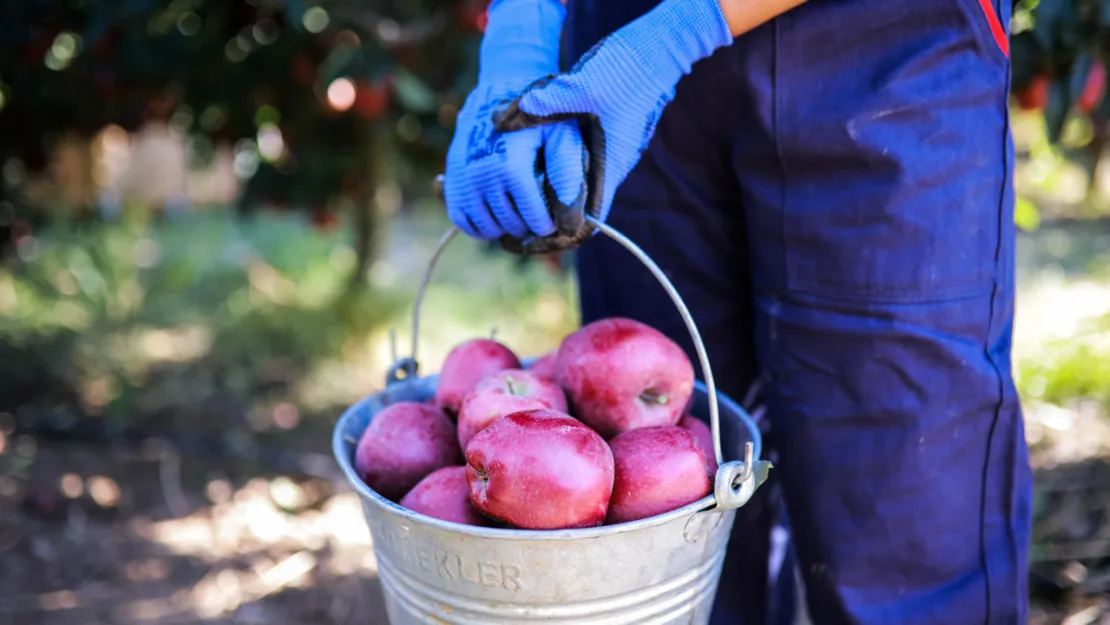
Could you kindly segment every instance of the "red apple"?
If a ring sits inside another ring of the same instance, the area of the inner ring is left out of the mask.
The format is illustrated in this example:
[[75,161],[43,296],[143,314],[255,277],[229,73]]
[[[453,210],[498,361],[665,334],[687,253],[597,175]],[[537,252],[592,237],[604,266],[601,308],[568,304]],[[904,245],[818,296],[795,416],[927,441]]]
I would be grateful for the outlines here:
[[1083,113],[1088,114],[1094,110],[1101,102],[1105,93],[1106,87],[1106,71],[1102,64],[1096,61],[1090,69],[1084,87],[1076,101],[1076,108]]
[[686,413],[679,421],[677,425],[689,431],[693,436],[699,448],[703,453],[705,457],[705,464],[707,472],[712,475],[715,475],[717,468],[717,464],[715,456],[712,432],[710,427],[702,421]]
[[409,491],[428,474],[442,467],[460,464],[462,458],[453,423],[440,408],[417,402],[402,401],[390,405],[374,416],[361,438],[356,449],[355,468],[360,478],[371,488],[386,498],[395,501]]
[[506,369],[520,369],[522,366],[516,354],[507,347],[496,341],[488,339],[473,339],[460,344],[450,351],[446,358],[439,376],[435,397],[436,403],[452,415],[457,414],[464,396],[483,378],[492,373]]
[[539,376],[529,370],[509,369],[496,372],[482,379],[464,398],[458,414],[458,435],[460,446],[464,450],[472,437],[498,419],[506,415],[523,410],[549,408],[565,413],[567,408],[564,390],[555,382]]
[[609,443],[613,454],[615,469],[614,485],[606,522],[610,524],[629,522],[661,514],[697,501],[709,494],[711,487],[709,476],[705,470],[706,458],[689,430],[675,426],[664,426],[631,430],[614,437]]
[[465,466],[449,466],[434,471],[423,479],[400,500],[399,504],[412,511],[438,519],[472,526],[490,526],[490,522],[474,508],[470,501]]
[[692,363],[678,344],[650,326],[627,318],[609,318],[592,322],[565,338],[558,352],[557,370],[558,380],[567,392],[572,413],[607,439],[623,432],[639,428],[677,424],[692,392],[695,377]]
[[1039,73],[1030,81],[1026,87],[1017,94],[1017,101],[1020,108],[1024,110],[1038,110],[1043,109],[1047,101],[1051,80],[1046,74]]
[[695,397],[692,392],[683,409],[683,414],[688,414],[694,409],[695,403]]
[[558,350],[553,350],[532,363],[529,370],[542,377],[547,378],[552,380],[556,380],[556,367]]
[[467,473],[471,501],[478,510],[487,516],[524,529],[558,529],[592,527],[604,523],[613,486],[613,454],[603,439],[587,426],[565,413],[549,409],[516,412],[501,418],[473,437],[466,449]]

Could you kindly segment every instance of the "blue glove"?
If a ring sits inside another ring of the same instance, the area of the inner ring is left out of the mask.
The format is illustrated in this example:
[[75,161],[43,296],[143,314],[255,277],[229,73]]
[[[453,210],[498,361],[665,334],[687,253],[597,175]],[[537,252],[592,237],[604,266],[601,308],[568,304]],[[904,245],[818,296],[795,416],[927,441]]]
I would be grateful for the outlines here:
[[[603,39],[581,57],[570,71],[534,83],[515,100],[501,107],[495,116],[497,129],[509,132],[521,130],[528,132],[549,123],[576,118],[582,122],[589,151],[588,194],[585,211],[601,221],[607,217],[616,190],[637,162],[649,143],[662,110],[673,99],[678,81],[691,70],[693,63],[734,41],[717,0],[665,0],[652,10]],[[581,240],[593,233],[591,228],[585,227]],[[552,171],[552,160],[547,161],[548,170]]]
[[587,154],[576,122],[566,122],[506,134],[494,128],[492,114],[497,103],[513,99],[531,82],[558,71],[558,50],[565,9],[558,0],[493,0],[488,10],[488,24],[480,47],[478,84],[468,96],[457,118],[455,135],[449,148],[443,182],[444,198],[450,220],[470,236],[481,239],[525,239],[579,229],[586,194],[585,173]]

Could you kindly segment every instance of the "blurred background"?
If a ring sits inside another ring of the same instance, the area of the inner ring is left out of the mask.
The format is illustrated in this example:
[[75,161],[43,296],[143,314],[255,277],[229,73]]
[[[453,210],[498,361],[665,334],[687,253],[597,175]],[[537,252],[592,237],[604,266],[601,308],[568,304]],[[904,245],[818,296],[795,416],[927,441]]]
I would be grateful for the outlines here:
[[[477,49],[484,23],[485,0],[23,0],[0,3],[0,616],[0,623],[228,623],[307,624],[384,623],[370,542],[356,499],[340,478],[329,452],[331,426],[346,405],[379,389],[392,358],[390,328],[407,353],[412,295],[435,242],[449,225],[429,186],[441,170],[456,113],[475,80]],[[1036,527],[1029,582],[1036,606],[1030,623],[1110,624],[1110,171],[1102,165],[1110,116],[1106,64],[1110,59],[1110,1],[1019,0],[1013,20],[1013,122],[1018,151],[1019,284],[1015,362],[1037,474]],[[578,324],[568,258],[521,259],[461,238],[445,254],[424,308],[420,360],[434,370],[455,342],[492,333],[523,355],[543,354]]]

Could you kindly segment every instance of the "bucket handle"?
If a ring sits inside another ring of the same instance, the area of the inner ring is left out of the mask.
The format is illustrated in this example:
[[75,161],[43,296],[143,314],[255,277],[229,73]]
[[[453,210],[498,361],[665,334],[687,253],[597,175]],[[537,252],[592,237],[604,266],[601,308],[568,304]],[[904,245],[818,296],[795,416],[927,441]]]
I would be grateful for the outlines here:
[[[588,215],[584,218],[588,223],[633,254],[654,276],[672,300],[689,332],[701,367],[707,392],[715,460],[718,466],[714,481],[714,496],[716,508],[722,510],[736,509],[747,503],[759,485],[764,481],[771,466],[768,461],[754,459],[754,442],[745,443],[744,461],[724,461],[721,442],[717,391],[706,349],[693,318],[684,301],[670,280],[652,259],[638,245],[614,228]],[[460,230],[453,225],[440,239],[419,284],[413,305],[411,356],[399,359],[387,372],[387,385],[414,377],[419,373],[416,357],[418,346],[420,310],[433,270],[447,246]],[[442,177],[437,177],[436,184],[437,191],[442,188]]]

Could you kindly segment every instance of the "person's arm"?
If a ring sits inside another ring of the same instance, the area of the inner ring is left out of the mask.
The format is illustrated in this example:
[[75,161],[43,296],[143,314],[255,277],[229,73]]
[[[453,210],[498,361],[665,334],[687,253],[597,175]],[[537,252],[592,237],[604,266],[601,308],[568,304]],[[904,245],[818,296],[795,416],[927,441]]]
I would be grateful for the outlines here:
[[[719,0],[720,7],[733,38],[739,36],[805,2],[807,0]],[[568,0],[558,0],[565,7]]]
[[782,14],[804,3],[807,0],[720,0],[719,2],[722,13],[733,37],[737,37]]

